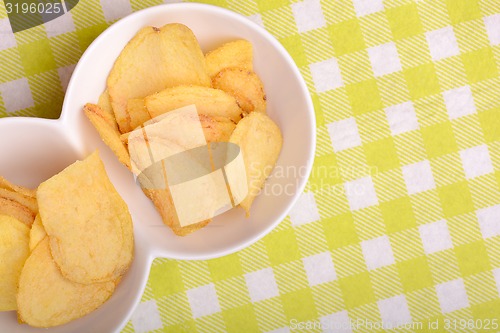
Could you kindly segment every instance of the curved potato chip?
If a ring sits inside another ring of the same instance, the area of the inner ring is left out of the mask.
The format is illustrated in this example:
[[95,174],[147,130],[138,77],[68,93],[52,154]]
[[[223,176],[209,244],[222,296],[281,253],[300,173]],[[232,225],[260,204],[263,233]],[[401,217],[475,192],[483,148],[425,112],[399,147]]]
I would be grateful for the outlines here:
[[110,99],[109,94],[107,90],[105,90],[100,96],[97,105],[101,108],[103,117],[109,125],[111,125],[114,129],[119,130],[118,125],[116,122],[115,116],[112,108]]
[[12,217],[4,215],[0,215],[0,303],[0,311],[9,311],[17,309],[16,298],[17,285],[22,268],[29,253],[29,249],[28,245],[29,239],[29,228],[23,223]]
[[19,193],[27,197],[37,198],[36,197],[36,190],[30,189],[20,186],[15,185],[10,182],[4,178],[0,176],[0,188],[2,188]]
[[72,281],[84,284],[117,280],[119,276],[123,275],[130,265],[133,255],[133,238],[132,221],[127,206],[110,181],[98,153],[96,152],[83,161],[79,161],[68,167],[60,173],[40,185],[37,194],[40,215],[42,222],[50,241],[51,254],[64,277]]
[[121,132],[124,133],[132,130],[129,117],[126,110],[128,99],[143,98],[149,95],[167,88],[187,84],[193,84],[210,87],[210,79],[206,71],[205,59],[197,40],[192,31],[187,27],[181,24],[168,24],[160,28],[146,27],[140,30],[127,44],[117,59],[111,71],[107,81],[107,85],[113,110]]
[[220,89],[235,97],[236,100],[243,111],[247,113],[254,112],[266,113],[266,97],[262,82],[254,71],[238,68],[227,68],[220,71],[217,75],[213,77],[212,81],[214,88]]
[[199,116],[205,138],[208,143],[213,142],[227,142],[229,139],[236,126],[234,122],[224,117],[212,117],[205,115],[201,114]]
[[113,293],[115,286],[115,282],[109,282],[90,284],[81,284],[73,282],[63,277],[52,257],[50,251],[48,237],[45,237],[37,246],[26,261],[19,280],[19,288],[17,296],[18,314],[22,321],[34,327],[50,327],[64,324],[70,321],[81,317],[93,311],[103,304]]
[[39,214],[38,213],[33,224],[31,227],[30,233],[29,246],[30,252],[32,252],[39,242],[44,239],[47,235],[44,228]]
[[252,44],[246,40],[237,40],[226,43],[205,55],[208,74],[211,78],[222,70],[231,67],[236,67],[251,70],[253,70],[253,59]]
[[238,144],[243,154],[248,183],[248,188],[249,192],[247,196],[239,205],[246,210],[247,216],[250,214],[250,208],[255,198],[263,186],[265,181],[272,171],[279,156],[282,145],[282,136],[279,128],[267,115],[260,113],[251,113],[240,121],[230,138],[230,142]]
[[28,197],[18,192],[11,191],[6,189],[0,188],[0,197],[10,200],[14,201],[24,206],[34,213],[36,214],[38,211],[38,206],[35,198],[31,197]]
[[84,107],[84,112],[87,117],[98,132],[101,138],[104,142],[113,152],[117,157],[119,161],[130,169],[130,158],[129,153],[126,147],[123,143],[120,138],[120,133],[113,125],[113,123],[110,123],[102,109],[98,105],[90,104],[86,104]]
[[236,102],[235,98],[221,90],[198,86],[179,86],[163,90],[163,91],[145,98],[145,105],[152,119],[167,112],[175,110],[192,104],[196,105],[198,113],[214,117],[226,117],[237,123],[241,118],[242,111]]
[[37,213],[30,210],[30,209],[23,205],[15,201],[1,197],[0,198],[0,214],[11,216],[15,218],[25,224],[26,226],[31,227]]
[[127,103],[127,111],[130,117],[130,122],[132,130],[136,129],[138,127],[143,124],[147,121],[151,119],[149,114],[146,109],[144,99],[130,99]]

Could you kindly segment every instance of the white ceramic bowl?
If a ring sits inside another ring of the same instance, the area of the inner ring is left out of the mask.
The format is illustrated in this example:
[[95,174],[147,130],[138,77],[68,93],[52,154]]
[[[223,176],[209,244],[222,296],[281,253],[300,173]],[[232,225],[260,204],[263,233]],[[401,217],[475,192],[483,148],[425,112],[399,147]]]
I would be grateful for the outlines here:
[[[81,58],[70,81],[64,103],[61,118],[57,120],[26,118],[9,118],[0,120],[0,174],[17,183],[34,187],[75,161],[99,149],[110,178],[130,208],[134,223],[136,251],[133,265],[110,300],[98,310],[79,320],[43,332],[113,332],[122,329],[143,293],[153,258],[160,257],[183,259],[208,259],[223,256],[245,248],[271,231],[285,216],[303,190],[312,166],[315,146],[315,116],[308,90],[292,59],[285,50],[269,33],[246,18],[222,8],[199,4],[174,4],[154,7],[134,13],[111,26],[94,41]],[[82,113],[82,106],[87,102],[96,102],[104,89],[107,76],[115,60],[125,45],[141,27],[148,25],[159,26],[173,22],[183,23],[193,30],[205,52],[225,42],[239,38],[250,40],[254,47],[254,66],[264,84],[268,99],[268,113],[283,131],[284,144],[277,166],[281,172],[268,180],[267,191],[259,196],[254,203],[251,217],[246,219],[241,209],[235,209],[217,217],[209,226],[186,237],[175,236],[162,222],[154,207],[137,186],[130,172],[120,164]],[[0,313],[0,331],[10,333],[43,331],[18,324],[14,312]]]

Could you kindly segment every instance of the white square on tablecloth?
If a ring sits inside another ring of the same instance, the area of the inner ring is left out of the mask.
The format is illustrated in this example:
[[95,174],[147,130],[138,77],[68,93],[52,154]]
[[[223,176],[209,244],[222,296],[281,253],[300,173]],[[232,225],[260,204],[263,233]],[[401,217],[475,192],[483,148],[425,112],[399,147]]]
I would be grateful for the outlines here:
[[498,205],[492,206],[478,210],[476,212],[480,228],[483,238],[488,238],[500,235],[500,204]]
[[369,56],[370,60],[374,74],[376,77],[385,75],[402,70],[402,68],[396,46],[394,42],[390,42],[385,44],[379,45],[367,49]]
[[492,162],[489,153],[487,144],[474,147],[470,148],[460,151],[460,155],[464,169],[467,180],[479,176],[494,172]]
[[452,26],[448,26],[437,30],[426,32],[426,38],[430,49],[430,53],[433,60],[437,61],[448,57],[458,55],[460,52]]
[[111,22],[129,15],[132,11],[131,5],[129,0],[100,0],[100,1],[104,15],[106,21]]
[[361,145],[361,138],[359,134],[358,129],[355,118],[349,118],[334,122],[327,125],[328,130],[334,152],[338,152],[347,149],[359,146]]
[[319,284],[328,282],[332,281],[336,279],[336,274],[330,252],[325,252],[310,256],[302,259],[308,280],[310,286],[314,286]]
[[44,24],[46,31],[47,35],[49,38],[57,36],[66,33],[70,32],[75,31],[75,27],[72,16],[71,12],[64,13],[65,14],[45,23]]
[[353,2],[355,10],[357,16],[360,17],[378,12],[384,10],[383,0],[354,0]]
[[441,220],[439,221],[422,225],[419,226],[419,231],[425,253],[428,254],[448,249],[453,246],[451,237],[445,220]]
[[259,13],[246,17],[250,20],[263,28],[265,28],[261,14],[257,14]]
[[500,44],[500,14],[495,14],[484,18],[485,25],[486,29],[491,45],[496,45]]
[[0,93],[2,97],[4,104],[7,113],[11,113],[19,110],[34,106],[34,103],[30,87],[27,78],[23,78],[1,84],[0,85]]
[[324,316],[320,318],[320,322],[324,332],[333,333],[352,333],[351,324],[350,319],[346,310],[334,313]]
[[0,51],[10,48],[15,47],[17,44],[14,34],[11,27],[10,22],[8,18],[2,18],[4,19],[0,19]]
[[288,326],[284,326],[286,327],[282,327],[271,331],[265,332],[268,333],[289,333],[291,332],[289,327]]
[[402,325],[407,324],[412,322],[412,318],[408,307],[406,299],[404,295],[398,295],[393,297],[381,300],[377,302],[378,307],[381,314],[382,320],[384,327],[395,328]]
[[66,91],[69,83],[69,81],[76,66],[77,65],[71,65],[63,67],[57,69],[63,91]]
[[188,299],[190,304],[192,312],[194,318],[198,318],[204,316],[213,314],[221,311],[216,292],[214,284],[212,283],[206,285],[192,289],[186,291]]
[[160,315],[155,300],[150,300],[138,304],[131,318],[132,324],[136,333],[143,333],[159,329],[163,327]]
[[441,309],[443,313],[447,313],[461,309],[469,306],[468,300],[463,280],[462,278],[450,281],[440,284],[436,286],[436,290]]
[[443,92],[443,96],[448,113],[450,119],[455,119],[467,115],[471,114],[476,112],[476,108],[474,102],[470,86],[464,86]]
[[310,69],[312,77],[315,87],[317,93],[321,93],[330,90],[343,86],[343,81],[341,75],[340,69],[336,58],[332,58],[319,62],[310,64]]
[[313,192],[304,192],[299,198],[294,206],[289,213],[292,224],[296,226],[316,221],[320,219],[319,213]]
[[371,270],[375,269],[389,265],[394,264],[395,260],[388,236],[385,235],[380,237],[364,241],[361,244],[362,250],[368,269]]
[[348,182],[344,183],[345,192],[349,203],[350,209],[354,211],[378,204],[378,198],[377,198],[373,182],[371,177],[368,176],[363,178],[358,179]]
[[386,108],[385,111],[392,134],[395,135],[401,134],[410,131],[415,130],[419,128],[418,119],[417,119],[413,104],[411,101],[408,101],[403,103],[391,106]]
[[246,284],[249,291],[251,302],[256,302],[274,297],[279,295],[279,291],[276,282],[272,268],[267,268],[261,270],[249,273],[245,275]]
[[402,170],[404,179],[407,187],[408,192],[410,195],[433,189],[436,187],[431,168],[429,160],[425,160],[409,165],[403,166]]
[[298,2],[292,4],[292,10],[299,33],[305,32],[323,27],[326,23],[321,6],[320,0],[306,0]]

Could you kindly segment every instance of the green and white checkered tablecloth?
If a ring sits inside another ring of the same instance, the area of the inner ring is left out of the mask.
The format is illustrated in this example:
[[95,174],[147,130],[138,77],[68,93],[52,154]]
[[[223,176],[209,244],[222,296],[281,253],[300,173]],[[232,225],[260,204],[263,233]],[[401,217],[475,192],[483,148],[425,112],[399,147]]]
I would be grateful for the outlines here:
[[[301,331],[382,332],[392,325],[399,332],[500,332],[500,213],[500,0],[249,0],[215,0],[206,2],[236,11],[266,28],[288,49],[307,82],[315,104],[318,144],[314,167],[306,190],[289,216],[268,236],[241,252],[215,260],[197,261],[155,260],[143,298],[123,332],[297,332]],[[13,34],[9,24],[4,3],[0,0],[0,116],[22,115],[55,118],[59,115],[67,83],[77,61],[90,42],[112,22],[136,10],[162,3],[158,0],[82,0],[70,12],[47,24]]]

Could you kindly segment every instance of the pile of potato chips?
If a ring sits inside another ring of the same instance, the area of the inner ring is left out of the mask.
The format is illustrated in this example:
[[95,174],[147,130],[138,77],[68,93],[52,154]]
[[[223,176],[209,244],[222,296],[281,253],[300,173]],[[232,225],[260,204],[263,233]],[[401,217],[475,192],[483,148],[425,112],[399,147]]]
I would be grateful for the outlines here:
[[[239,145],[242,152],[246,171],[249,193],[240,205],[249,215],[251,205],[275,165],[282,147],[282,136],[279,128],[266,114],[266,97],[260,77],[253,70],[253,55],[252,44],[245,40],[237,40],[227,43],[204,55],[194,34],[189,28],[181,24],[168,24],[160,28],[144,27],[132,38],[118,57],[107,79],[107,89],[100,98],[98,104],[87,104],[84,108],[85,113],[102,138],[125,166],[132,170],[128,144],[130,132],[149,121],[166,113],[190,105],[196,106],[207,143],[216,142],[229,142]],[[171,228],[175,234],[184,236],[207,225],[209,220],[181,227],[168,186],[163,189],[143,189],[144,193],[153,201],[165,224]]]
[[128,208],[109,180],[97,151],[83,161],[78,161],[44,183],[35,191],[16,186],[0,177],[0,271],[2,278],[0,282],[0,311],[18,310],[18,321],[37,327],[48,327],[60,325],[88,314],[104,303],[112,294],[116,286],[129,267],[133,258],[134,241],[132,221]]

